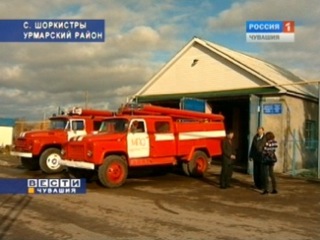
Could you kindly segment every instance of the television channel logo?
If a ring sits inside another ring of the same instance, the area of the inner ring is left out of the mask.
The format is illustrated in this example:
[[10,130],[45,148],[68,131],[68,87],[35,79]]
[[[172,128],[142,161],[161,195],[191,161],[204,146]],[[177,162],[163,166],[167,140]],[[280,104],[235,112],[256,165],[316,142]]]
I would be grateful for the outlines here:
[[269,42],[294,42],[295,36],[295,22],[293,21],[247,21],[246,24],[246,41],[249,42],[264,42],[262,43]]
[[86,194],[86,179],[61,179],[57,178],[49,179],[28,179],[0,178],[0,194]]
[[27,193],[30,194],[82,194],[86,193],[86,184],[85,179],[27,179]]

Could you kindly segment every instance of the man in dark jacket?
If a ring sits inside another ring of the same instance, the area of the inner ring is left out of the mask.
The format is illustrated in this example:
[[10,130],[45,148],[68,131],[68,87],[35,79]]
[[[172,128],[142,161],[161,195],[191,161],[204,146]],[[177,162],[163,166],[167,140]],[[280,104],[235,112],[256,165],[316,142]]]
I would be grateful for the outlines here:
[[257,134],[254,137],[251,146],[249,157],[252,162],[253,159],[253,172],[254,184],[256,188],[261,189],[262,189],[264,180],[262,161],[262,154],[264,146],[265,146],[266,140],[263,127],[259,127],[257,130]]
[[233,165],[236,158],[235,148],[233,144],[233,142],[234,132],[230,130],[227,133],[226,137],[222,142],[222,165],[220,177],[220,188],[224,189],[230,187],[230,181],[232,176],[233,170]]

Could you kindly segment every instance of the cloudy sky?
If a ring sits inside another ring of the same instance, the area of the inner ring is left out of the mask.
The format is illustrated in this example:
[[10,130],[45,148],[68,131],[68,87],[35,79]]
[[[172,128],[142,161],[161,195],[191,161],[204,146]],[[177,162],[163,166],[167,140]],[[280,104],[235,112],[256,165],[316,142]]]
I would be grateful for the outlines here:
[[[306,80],[320,80],[320,7],[319,0],[201,0],[196,1],[192,0],[71,0],[0,0],[0,19],[106,19],[106,38],[104,43],[0,43],[0,117],[21,118],[32,120],[39,120],[57,111],[58,107],[84,106],[87,92],[88,107],[114,110],[130,96],[136,92],[167,62],[185,45],[195,36],[199,37],[238,51],[245,52],[286,68]],[[294,20],[296,25],[295,43],[247,43],[245,37],[245,24],[247,20]]]

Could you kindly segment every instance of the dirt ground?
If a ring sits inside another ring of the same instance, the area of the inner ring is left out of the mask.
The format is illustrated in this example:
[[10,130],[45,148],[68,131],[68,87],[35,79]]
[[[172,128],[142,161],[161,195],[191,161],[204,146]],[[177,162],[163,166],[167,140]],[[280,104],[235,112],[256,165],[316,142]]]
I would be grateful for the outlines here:
[[[250,187],[252,183],[251,176],[239,173],[234,173],[233,188],[224,190],[218,188],[219,166],[211,166],[210,171],[204,179],[198,179],[190,178],[178,173],[171,173],[161,176],[153,176],[144,172],[139,173],[128,179],[125,185],[117,189],[106,189],[95,183],[88,183],[87,188],[87,194],[79,195],[0,195],[0,239],[6,240],[21,239],[84,239],[119,239],[219,239],[223,240],[246,239],[285,239],[289,240],[314,239],[320,239],[320,183],[278,175],[279,194],[273,195],[263,195]],[[0,156],[0,178],[64,178],[65,174],[53,175],[45,175],[40,172],[29,172],[18,167],[17,159],[5,156]]]

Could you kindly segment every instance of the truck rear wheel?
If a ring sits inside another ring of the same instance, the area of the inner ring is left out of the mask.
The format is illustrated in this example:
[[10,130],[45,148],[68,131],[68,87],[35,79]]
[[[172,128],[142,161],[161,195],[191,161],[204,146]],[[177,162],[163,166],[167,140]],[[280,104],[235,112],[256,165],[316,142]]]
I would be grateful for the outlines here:
[[55,148],[48,148],[41,154],[39,162],[41,170],[46,173],[58,173],[63,171],[65,167],[61,165],[60,165],[59,161],[61,158],[61,154],[59,149]]
[[208,165],[209,159],[207,155],[207,154],[202,151],[196,151],[193,156],[192,159],[188,164],[188,168],[191,176],[196,177],[202,177],[207,170],[208,169]]
[[188,176],[190,176],[189,166],[189,162],[182,162],[182,169],[184,173]]
[[39,160],[38,159],[30,158],[21,157],[20,159],[21,161],[21,165],[26,169],[31,171],[35,171],[40,169],[39,162]]
[[98,176],[100,181],[102,185],[106,187],[113,188],[119,187],[125,183],[128,173],[128,167],[126,162],[124,159],[117,155],[111,155],[107,157],[106,157],[103,164],[99,167],[98,172]]

